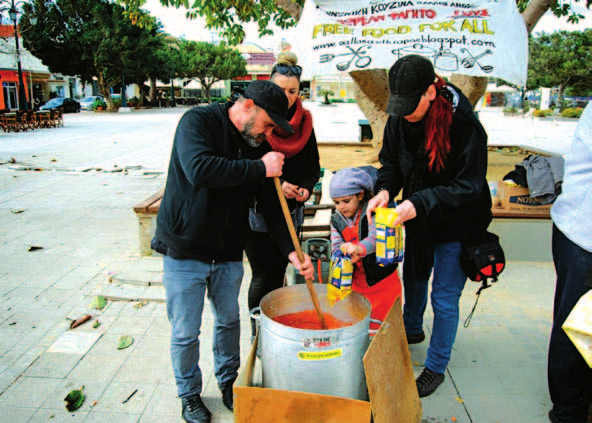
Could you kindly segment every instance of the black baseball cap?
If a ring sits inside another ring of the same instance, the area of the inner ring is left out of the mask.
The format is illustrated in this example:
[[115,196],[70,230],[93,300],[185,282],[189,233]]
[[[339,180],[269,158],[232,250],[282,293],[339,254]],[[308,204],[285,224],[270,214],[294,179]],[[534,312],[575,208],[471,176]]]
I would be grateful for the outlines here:
[[281,88],[277,85],[269,81],[259,80],[250,83],[244,93],[244,97],[253,100],[256,105],[266,111],[269,116],[280,128],[292,135],[294,132],[287,120],[287,115],[289,104],[287,97]]
[[421,97],[426,90],[435,80],[435,73],[434,68],[430,60],[420,55],[406,55],[396,61],[389,71],[389,81],[390,95],[386,113],[397,116],[406,116],[412,114],[417,107]]

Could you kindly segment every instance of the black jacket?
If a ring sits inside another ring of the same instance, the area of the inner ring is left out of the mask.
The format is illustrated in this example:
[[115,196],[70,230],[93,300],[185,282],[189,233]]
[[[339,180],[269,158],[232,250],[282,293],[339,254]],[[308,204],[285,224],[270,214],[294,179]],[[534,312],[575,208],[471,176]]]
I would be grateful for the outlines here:
[[[383,146],[379,156],[382,167],[378,172],[378,179],[375,186],[377,192],[384,188],[388,190],[392,200],[403,188],[403,200],[408,199],[415,205],[418,219],[425,218],[427,236],[435,243],[459,241],[476,231],[485,230],[491,221],[491,197],[486,178],[487,166],[487,134],[475,115],[468,100],[459,89],[449,84],[449,87],[456,91],[458,102],[450,130],[451,150],[447,157],[443,170],[437,174],[429,173],[424,147],[425,141],[423,122],[411,123],[402,118],[390,116],[385,128]],[[420,183],[414,182],[412,177],[414,173],[419,175]]]
[[[314,128],[305,146],[296,154],[289,158],[285,158],[284,165],[282,169],[281,181],[286,181],[291,184],[307,189],[311,196],[320,175],[320,161],[317,143]],[[268,152],[273,151],[271,146],[266,140],[256,149],[252,149],[245,154],[255,157],[261,157]],[[287,199],[288,208],[292,211],[297,207],[304,207],[303,203],[299,202],[295,199]],[[268,217],[271,213],[266,213],[264,204],[257,202],[255,206],[256,213],[263,213]],[[288,121],[293,116],[295,109],[295,105],[288,111]],[[270,204],[276,209],[279,206],[274,201]],[[274,181],[264,181],[264,184],[272,184]]]
[[[229,118],[228,110],[232,103],[224,105],[216,104],[191,109],[183,115],[177,127],[173,144],[165,189],[157,218],[157,226],[151,247],[160,253],[181,259],[196,259],[202,261],[242,261],[248,233],[248,207],[253,198],[269,179],[263,162],[257,159],[263,155],[248,146]],[[275,212],[274,230],[282,232],[281,240],[289,240],[285,222],[281,228],[281,211],[276,212],[280,202],[276,200],[277,205],[269,208]],[[261,201],[273,201],[272,192],[261,196]]]

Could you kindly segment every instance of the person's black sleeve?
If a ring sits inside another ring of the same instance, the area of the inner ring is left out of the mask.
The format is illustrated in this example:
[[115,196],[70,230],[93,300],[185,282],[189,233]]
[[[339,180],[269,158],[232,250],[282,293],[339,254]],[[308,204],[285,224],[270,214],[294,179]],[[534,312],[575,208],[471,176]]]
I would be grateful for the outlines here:
[[288,227],[283,212],[277,191],[274,183],[273,178],[267,178],[261,185],[259,190],[256,195],[256,199],[258,207],[262,212],[267,226],[272,237],[275,241],[283,254],[287,257],[291,252],[295,250]]
[[299,185],[299,186],[308,190],[311,196],[315,185],[319,179],[320,173],[320,160],[317,142],[314,130],[313,128],[311,135],[303,151],[307,158],[307,165],[305,169],[303,169],[304,175]]
[[260,160],[253,160],[223,157],[224,153],[224,147],[216,144],[224,142],[220,139],[224,130],[218,127],[220,122],[195,109],[184,114],[177,127],[175,136],[176,152],[181,166],[189,181],[194,185],[215,189],[220,189],[261,182],[266,176],[265,164]]
[[389,193],[389,202],[398,195],[403,186],[404,181],[399,162],[399,138],[396,132],[397,122],[397,118],[392,116],[388,118],[383,137],[383,144],[379,156],[379,161],[383,167],[378,169],[376,182],[374,191],[377,193],[382,190],[387,190]]
[[467,135],[472,138],[466,143],[465,149],[460,154],[454,170],[454,176],[448,184],[418,191],[408,198],[414,205],[418,216],[427,215],[438,212],[444,208],[453,208],[462,206],[477,200],[481,194],[486,181],[487,163],[487,135],[480,125],[470,130]]

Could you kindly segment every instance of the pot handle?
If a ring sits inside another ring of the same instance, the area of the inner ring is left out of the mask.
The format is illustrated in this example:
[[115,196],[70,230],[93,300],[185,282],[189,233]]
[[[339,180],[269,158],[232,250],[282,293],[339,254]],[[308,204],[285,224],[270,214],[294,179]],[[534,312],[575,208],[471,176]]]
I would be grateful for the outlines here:
[[256,320],[260,320],[261,314],[261,307],[260,306],[252,308],[249,313],[251,319]]
[[[379,332],[380,328],[378,329],[369,329],[368,334],[370,335],[368,336],[373,336],[377,334]],[[379,325],[380,326],[382,326],[383,323],[384,322],[376,319],[372,319],[371,317],[370,321],[371,323],[375,323]]]

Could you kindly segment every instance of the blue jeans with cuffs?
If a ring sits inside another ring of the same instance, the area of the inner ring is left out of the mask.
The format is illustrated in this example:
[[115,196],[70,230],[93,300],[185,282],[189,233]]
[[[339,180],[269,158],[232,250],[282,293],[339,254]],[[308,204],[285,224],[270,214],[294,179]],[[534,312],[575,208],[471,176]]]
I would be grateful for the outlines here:
[[[460,266],[460,258],[461,246],[460,242],[436,244],[434,248],[434,260],[432,284],[431,301],[434,316],[433,321],[432,333],[424,366],[437,373],[444,373],[450,360],[452,348],[455,341],[459,320],[459,301],[467,278]],[[427,304],[428,294],[428,280],[414,281],[404,280],[404,292],[405,300],[403,309],[406,334],[417,334],[422,332],[423,318]]]
[[202,390],[202,374],[199,366],[200,348],[199,338],[206,291],[214,317],[213,346],[215,376],[219,385],[232,381],[237,377],[240,364],[240,330],[238,297],[244,271],[242,262],[204,262],[196,260],[179,260],[163,255],[163,281],[165,289],[168,318],[171,324],[171,350],[172,364],[179,397],[183,398],[199,394]]

